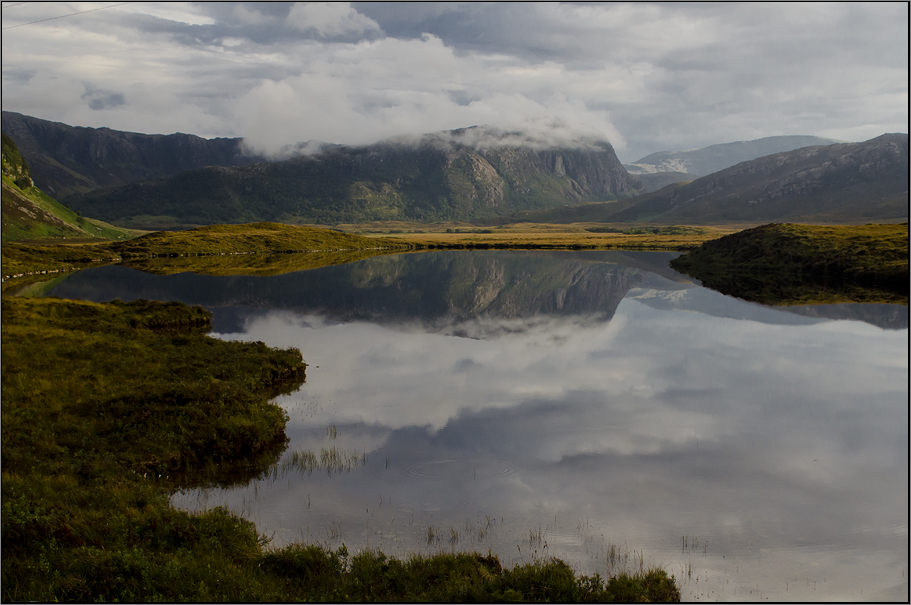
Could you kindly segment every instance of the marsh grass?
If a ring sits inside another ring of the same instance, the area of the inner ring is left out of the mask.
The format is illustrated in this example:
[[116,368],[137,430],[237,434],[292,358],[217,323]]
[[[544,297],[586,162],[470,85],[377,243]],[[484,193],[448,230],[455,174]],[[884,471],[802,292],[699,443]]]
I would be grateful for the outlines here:
[[2,352],[2,552],[3,600],[86,600],[103,599],[143,600],[153,585],[188,568],[191,578],[199,560],[225,568],[227,562],[256,555],[260,541],[252,525],[220,509],[195,517],[169,508],[168,493],[183,474],[198,470],[208,480],[225,460],[268,459],[285,447],[284,412],[267,401],[283,385],[300,385],[306,368],[298,351],[273,349],[260,343],[226,343],[205,336],[210,316],[200,307],[142,301],[102,304],[52,299],[3,299]]
[[615,249],[684,250],[693,249],[706,242],[737,231],[740,226],[694,227],[690,226],[644,227],[631,225],[594,223],[555,224],[537,223],[516,223],[501,225],[494,229],[443,229],[439,226],[428,227],[423,230],[394,235],[384,234],[384,237],[422,249],[560,249],[570,250],[589,249],[596,250]]
[[310,474],[316,471],[325,471],[330,474],[335,473],[348,472],[366,462],[366,454],[350,450],[342,450],[333,446],[328,448],[322,448],[319,455],[311,451],[305,450],[294,451],[279,464],[274,466],[270,473],[275,478],[291,469],[303,474]]
[[264,554],[261,567],[268,573],[283,578],[288,594],[309,594],[316,600],[343,602],[395,601],[448,602],[668,602],[679,600],[679,592],[664,571],[649,572],[641,578],[619,577],[605,583],[600,576],[576,576],[570,567],[555,559],[504,569],[496,556],[473,553],[440,554],[431,556],[413,555],[405,560],[392,559],[378,551],[368,550],[350,556],[344,545],[335,550],[314,546],[297,545]]

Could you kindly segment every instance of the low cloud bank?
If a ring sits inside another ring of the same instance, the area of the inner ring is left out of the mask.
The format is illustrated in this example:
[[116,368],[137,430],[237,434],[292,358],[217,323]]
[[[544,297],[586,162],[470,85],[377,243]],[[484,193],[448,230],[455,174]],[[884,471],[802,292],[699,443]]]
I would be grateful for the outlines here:
[[[526,148],[535,150],[568,149],[597,150],[612,144],[606,137],[590,129],[574,128],[558,117],[544,120],[529,120],[509,124],[472,126],[445,131],[394,136],[378,140],[375,144],[418,146],[426,145],[445,150],[461,147],[468,147],[482,152],[498,148]],[[274,147],[244,139],[244,151],[250,155],[260,155],[275,159],[283,159],[304,155],[315,155],[341,144],[338,143],[313,140]],[[369,145],[373,143],[351,145],[356,147]]]

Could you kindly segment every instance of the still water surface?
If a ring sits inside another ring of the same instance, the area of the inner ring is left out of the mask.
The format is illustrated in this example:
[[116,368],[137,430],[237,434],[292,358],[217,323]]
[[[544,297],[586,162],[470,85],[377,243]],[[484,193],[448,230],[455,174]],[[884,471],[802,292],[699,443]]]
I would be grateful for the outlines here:
[[[310,365],[303,388],[276,401],[288,411],[290,446],[272,476],[235,488],[191,491],[173,496],[174,505],[193,511],[223,505],[249,518],[277,545],[303,540],[356,550],[376,547],[393,556],[465,549],[496,553],[505,564],[557,555],[585,574],[609,570],[611,548],[677,575],[685,600],[908,600],[908,307],[880,305],[843,305],[786,309],[747,303],[702,288],[666,267],[673,253],[578,253],[450,252],[392,256],[275,277],[156,276],[115,266],[81,272],[61,282],[48,294],[97,300],[147,298],[202,304],[214,312],[216,337],[298,347]],[[331,466],[307,470],[289,462],[308,451]]]

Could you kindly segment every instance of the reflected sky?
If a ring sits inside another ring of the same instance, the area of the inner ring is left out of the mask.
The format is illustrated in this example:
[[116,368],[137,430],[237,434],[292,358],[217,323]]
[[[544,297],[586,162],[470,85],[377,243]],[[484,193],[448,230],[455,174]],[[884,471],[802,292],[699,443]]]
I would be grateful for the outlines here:
[[[191,510],[224,504],[247,516],[278,545],[301,539],[358,549],[378,546],[390,555],[457,549],[494,551],[508,564],[554,554],[584,572],[606,571],[610,545],[642,553],[646,564],[660,564],[683,581],[684,598],[730,600],[906,600],[908,591],[908,330],[880,328],[871,321],[827,320],[824,310],[803,315],[728,298],[675,276],[659,257],[511,256],[488,253],[469,259],[455,255],[386,257],[377,265],[335,267],[246,286],[241,279],[117,275],[118,297],[173,298],[210,305],[216,316],[216,337],[298,347],[310,365],[304,387],[277,400],[288,412],[289,457],[294,452],[334,448],[360,456],[357,466],[345,471],[285,469],[241,488],[180,493],[173,502]],[[426,300],[429,306],[409,314],[396,306],[399,295]],[[70,290],[102,292],[97,282],[71,283]]]
[[[280,400],[290,414],[291,449],[318,450],[331,446],[368,453],[366,465],[342,476],[296,477],[203,498],[207,506],[222,501],[248,513],[280,543],[301,538],[402,553],[459,547],[491,549],[512,563],[543,554],[561,555],[589,572],[603,570],[610,543],[639,549],[680,577],[693,569],[684,594],[734,600],[770,599],[901,599],[907,591],[908,431],[907,332],[885,330],[859,322],[825,322],[798,327],[723,318],[687,311],[662,311],[631,298],[622,302],[611,321],[540,319],[534,330],[478,340],[422,331],[413,325],[393,327],[365,323],[331,324],[281,311],[251,320],[243,333],[220,335],[301,347],[312,365],[304,389]],[[479,540],[476,535],[494,518],[494,530]],[[191,494],[180,503],[195,507],[201,495]],[[444,538],[427,545],[427,528]],[[683,535],[700,546],[682,550]],[[536,531],[544,532],[543,543],[527,538]],[[335,440],[325,436],[329,425],[338,429]]]

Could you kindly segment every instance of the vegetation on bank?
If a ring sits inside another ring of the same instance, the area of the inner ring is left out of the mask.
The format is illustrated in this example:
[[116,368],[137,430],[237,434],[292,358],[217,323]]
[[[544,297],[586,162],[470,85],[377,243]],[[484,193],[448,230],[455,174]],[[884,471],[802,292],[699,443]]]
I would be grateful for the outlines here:
[[[617,249],[686,250],[733,231],[738,227],[649,227],[604,225],[585,223],[570,225],[512,224],[494,228],[479,228],[467,223],[440,223],[431,225],[393,222],[343,226],[345,231],[267,223],[243,225],[216,225],[183,231],[150,233],[131,240],[88,245],[38,245],[22,243],[3,244],[3,278],[38,273],[46,280],[45,274],[116,262],[154,273],[165,274],[187,271],[212,275],[250,274],[271,275],[354,261],[380,254],[425,249],[510,249],[541,250]],[[302,254],[276,254],[284,252],[306,252]],[[4,283],[4,291],[15,286]]]
[[354,554],[307,544],[272,550],[252,524],[221,508],[195,515],[170,508],[168,496],[174,489],[195,485],[244,481],[269,471],[285,446],[285,412],[267,400],[301,384],[306,366],[298,351],[273,349],[261,343],[225,342],[206,336],[210,315],[199,307],[145,301],[100,303],[51,299],[3,298],[2,350],[2,600],[7,601],[281,601],[304,600],[355,601],[679,601],[676,583],[660,569],[609,578],[578,576],[559,560],[540,561],[504,570],[495,556],[452,554],[396,560],[374,551]]
[[698,248],[673,260],[671,266],[700,280],[705,286],[746,299],[775,304],[800,304],[830,302],[907,302],[909,290],[909,248],[908,223],[898,224],[847,226],[816,226],[796,224],[768,224],[707,242]]
[[273,253],[267,254],[245,253],[230,255],[185,256],[177,257],[145,257],[124,259],[121,264],[127,267],[158,275],[169,275],[188,272],[200,275],[221,276],[235,275],[254,276],[271,276],[354,262],[387,254],[401,253],[403,249],[385,247],[381,249],[362,249],[319,251],[302,251],[298,253]]
[[130,257],[223,255],[227,254],[347,250],[390,247],[397,248],[407,248],[399,243],[381,240],[369,240],[360,236],[322,228],[296,226],[267,222],[237,225],[216,225],[200,227],[184,231],[172,231],[156,232],[124,242],[115,242],[107,248],[125,258]]
[[393,230],[401,233],[385,232],[383,236],[406,243],[420,249],[518,249],[533,250],[537,249],[592,250],[686,250],[693,249],[705,242],[736,231],[739,226],[705,227],[681,226],[655,227],[590,223],[560,224],[534,223],[517,223],[491,228],[429,226]]
[[[144,259],[219,256],[232,256],[229,265],[250,265],[269,267],[275,259],[237,261],[237,256],[254,254],[268,256],[276,253],[399,250],[411,249],[407,244],[383,239],[372,239],[322,228],[293,226],[274,223],[255,223],[247,225],[215,225],[183,231],[150,233],[134,239],[97,244],[67,245],[34,245],[22,243],[3,244],[3,278],[45,271],[71,270],[92,265],[127,260],[138,263]],[[302,260],[308,269],[316,260],[311,259],[280,259],[282,265],[293,265],[296,260]],[[341,262],[328,257],[326,264]]]

